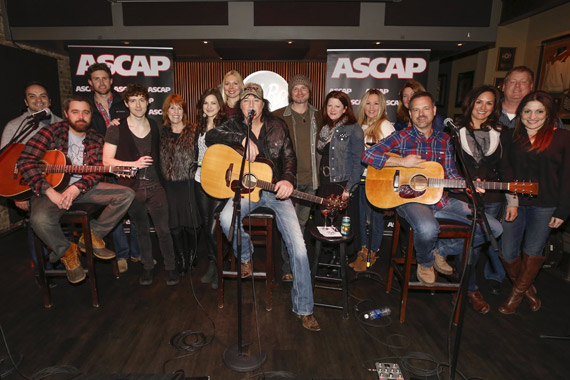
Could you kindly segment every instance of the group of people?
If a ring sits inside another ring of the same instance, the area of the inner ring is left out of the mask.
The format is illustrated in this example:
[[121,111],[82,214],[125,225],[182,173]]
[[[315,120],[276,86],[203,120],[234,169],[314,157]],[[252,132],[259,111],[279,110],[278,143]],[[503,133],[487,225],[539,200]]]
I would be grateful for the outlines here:
[[[180,94],[170,94],[164,102],[162,127],[146,116],[150,97],[145,87],[130,83],[121,95],[112,90],[112,75],[107,65],[98,63],[88,68],[89,83],[93,89],[90,99],[76,94],[65,103],[64,120],[51,120],[28,140],[17,166],[34,193],[29,210],[32,230],[51,248],[50,261],[64,263],[70,283],[82,281],[85,275],[78,257],[85,244],[69,242],[59,228],[58,217],[76,203],[95,203],[104,206],[101,215],[91,223],[95,255],[108,260],[116,254],[105,247],[104,237],[112,231],[120,270],[128,270],[127,260],[143,262],[140,285],[152,285],[155,263],[150,236],[149,213],[156,232],[169,285],[176,285],[195,260],[198,233],[201,229],[209,263],[201,281],[217,288],[217,240],[215,234],[215,213],[218,209],[223,233],[230,234],[233,201],[213,198],[203,189],[201,164],[208,147],[218,143],[241,148],[250,162],[260,157],[271,161],[275,191],[263,191],[258,202],[241,199],[241,219],[260,206],[273,209],[284,244],[283,281],[292,282],[292,309],[309,331],[321,330],[313,312],[313,295],[304,232],[312,205],[289,198],[294,189],[324,197],[335,196],[349,202],[348,213],[359,227],[360,249],[351,265],[355,271],[366,271],[368,256],[373,264],[378,257],[384,229],[384,212],[368,202],[365,193],[366,167],[421,167],[424,161],[436,161],[443,165],[446,179],[464,179],[456,165],[456,153],[431,96],[419,82],[409,80],[399,92],[398,118],[393,125],[386,115],[386,98],[382,92],[371,88],[363,94],[357,115],[346,93],[334,90],[327,95],[321,111],[309,103],[313,90],[311,80],[304,74],[293,75],[288,82],[289,105],[271,113],[260,84],[244,83],[240,74],[232,70],[225,75],[219,88],[205,89],[198,103],[198,121],[189,120],[187,103]],[[541,307],[533,282],[545,258],[541,254],[551,228],[559,228],[570,212],[570,200],[564,196],[570,189],[570,133],[561,128],[550,95],[533,89],[533,74],[527,67],[516,67],[505,77],[502,99],[496,88],[487,85],[474,88],[466,97],[457,131],[469,175],[480,180],[508,182],[520,178],[539,183],[540,193],[532,198],[489,190],[482,194],[490,230],[478,223],[474,243],[474,264],[491,235],[501,239],[502,255],[490,248],[485,273],[493,292],[498,292],[506,272],[514,284],[510,295],[498,311],[513,314],[524,297],[534,311]],[[435,271],[450,276],[455,270],[446,259],[461,252],[460,242],[452,239],[438,240],[438,217],[471,223],[468,192],[452,189],[435,204],[407,203],[395,209],[413,227],[419,281],[429,286],[435,283]],[[74,164],[104,165],[137,167],[136,178],[105,178],[99,174],[76,175],[65,190],[58,193],[43,176],[38,163],[47,149],[57,149],[68,155]],[[29,113],[49,106],[49,96],[40,84],[27,86],[25,97]],[[242,236],[241,277],[253,275],[251,241],[240,222],[236,229]],[[491,309],[479,291],[474,271],[469,279],[468,298],[474,309],[484,314]],[[15,120],[5,128],[1,143],[9,142],[20,122]],[[131,223],[131,238],[128,242],[121,221],[127,212]],[[28,209],[27,202],[17,202],[18,207]],[[321,217],[317,211],[314,216],[317,224]]]

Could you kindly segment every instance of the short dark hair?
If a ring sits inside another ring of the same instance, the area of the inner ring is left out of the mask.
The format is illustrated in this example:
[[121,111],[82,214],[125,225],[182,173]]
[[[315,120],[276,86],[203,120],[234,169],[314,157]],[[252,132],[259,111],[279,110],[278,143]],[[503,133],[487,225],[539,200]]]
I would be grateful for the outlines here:
[[149,98],[149,94],[147,88],[137,83],[130,83],[132,84],[128,84],[125,90],[122,94],[122,98],[124,102],[128,102],[129,98],[135,96],[143,96],[148,102]]
[[411,98],[409,103],[410,107],[413,101],[414,100],[421,97],[428,97],[431,101],[432,105],[435,106],[435,102],[434,98],[432,94],[426,91],[421,91],[414,93],[414,94]]
[[100,71],[100,70],[104,71],[108,74],[110,78],[112,78],[112,74],[110,69],[108,65],[105,63],[95,63],[88,67],[87,72],[88,79],[91,79],[92,73],[96,71]]
[[27,89],[32,86],[35,85],[43,87],[48,95],[48,99],[50,96],[49,91],[45,84],[39,81],[29,81],[31,82],[27,82],[24,88],[24,100],[26,97]]
[[79,94],[75,94],[65,100],[63,105],[65,112],[69,112],[70,103],[74,101],[84,102],[88,103],[91,111],[93,114],[93,110],[92,103],[83,95]]

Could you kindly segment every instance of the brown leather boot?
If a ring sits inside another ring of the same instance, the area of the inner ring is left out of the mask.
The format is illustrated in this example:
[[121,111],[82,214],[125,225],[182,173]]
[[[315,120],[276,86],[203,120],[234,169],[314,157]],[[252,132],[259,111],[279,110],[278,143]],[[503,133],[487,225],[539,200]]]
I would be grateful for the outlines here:
[[[508,276],[514,284],[515,283],[520,271],[522,261],[520,257],[510,262],[508,262],[502,258],[501,259]],[[536,288],[532,284],[524,295],[528,302],[530,306],[532,311],[537,311],[541,306],[541,302],[538,298]],[[529,256],[523,253],[523,260],[525,256]]]
[[519,274],[513,287],[511,294],[499,309],[500,312],[504,314],[513,314],[516,310],[528,290],[532,285],[545,259],[545,256],[529,256],[524,253]]
[[472,306],[474,310],[480,312],[481,314],[485,314],[489,312],[490,310],[490,306],[484,299],[482,295],[479,290],[476,291],[467,293],[468,301]]
[[347,265],[349,265],[349,267],[355,268],[353,267],[361,267],[362,265],[366,266],[367,247],[363,246],[362,246],[360,251],[357,252],[357,256],[355,260]]
[[[534,285],[532,283],[525,293],[525,297],[528,302],[531,309],[534,312],[539,310],[541,306],[541,301],[537,295],[537,291]],[[523,253],[523,262],[527,261],[527,267],[529,261],[533,261],[537,262],[531,265],[538,265],[540,270],[545,260],[545,256],[530,256]]]

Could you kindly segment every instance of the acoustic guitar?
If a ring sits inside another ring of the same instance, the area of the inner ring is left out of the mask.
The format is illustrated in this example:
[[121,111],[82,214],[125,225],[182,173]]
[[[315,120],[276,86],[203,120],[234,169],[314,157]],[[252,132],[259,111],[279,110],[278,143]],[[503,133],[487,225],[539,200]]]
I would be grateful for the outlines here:
[[[63,190],[69,182],[70,174],[101,173],[110,173],[122,177],[132,177],[136,175],[138,169],[134,167],[124,166],[105,166],[71,165],[69,159],[62,152],[55,150],[50,150],[45,152],[39,164],[42,172],[45,173],[46,180],[58,191]],[[33,193],[29,186],[22,177],[17,167],[17,162],[26,144],[15,143],[10,145],[0,156],[0,196],[17,200],[24,200],[30,198]]]
[[[242,155],[229,146],[217,144],[211,146],[207,149],[203,159],[201,171],[201,184],[205,192],[215,198],[225,199],[233,197],[236,189],[239,184],[239,176],[242,159]],[[271,161],[258,157],[255,162],[246,161],[242,181],[242,199],[249,194],[253,202],[258,202],[260,198],[260,190],[275,192],[275,186],[272,182],[272,165]],[[347,202],[337,197],[324,198],[294,190],[291,196],[300,199],[324,205],[328,208],[342,210],[346,208]]]
[[[445,179],[443,165],[433,161],[427,161],[420,164],[425,168],[385,167],[379,170],[369,166],[366,178],[365,190],[368,199],[375,207],[386,209],[395,207],[412,202],[427,204],[435,204],[440,200],[443,194],[444,188],[466,188],[466,182],[462,180]],[[499,190],[531,195],[538,195],[538,183],[528,182],[477,182],[473,184],[479,188],[491,190]]]

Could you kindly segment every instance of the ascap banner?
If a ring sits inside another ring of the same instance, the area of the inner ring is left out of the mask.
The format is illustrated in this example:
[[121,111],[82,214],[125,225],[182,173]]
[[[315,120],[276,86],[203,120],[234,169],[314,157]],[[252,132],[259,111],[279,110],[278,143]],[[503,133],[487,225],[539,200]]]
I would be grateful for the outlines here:
[[362,96],[368,89],[374,88],[382,92],[386,96],[388,120],[395,123],[398,103],[398,92],[405,82],[411,79],[417,80],[425,86],[427,85],[428,64],[430,49],[407,50],[393,49],[352,50],[333,49],[335,50],[327,50],[327,70],[326,89],[327,93],[335,90],[344,92],[350,97],[356,113]]
[[110,67],[113,77],[113,89],[121,94],[129,83],[139,83],[147,88],[150,96],[148,116],[154,118],[160,126],[162,122],[162,105],[168,94],[173,92],[173,48],[134,47],[92,46],[84,46],[70,45],[69,50],[72,85],[74,93],[85,93],[91,91],[86,74],[89,66],[95,63],[105,63]]

